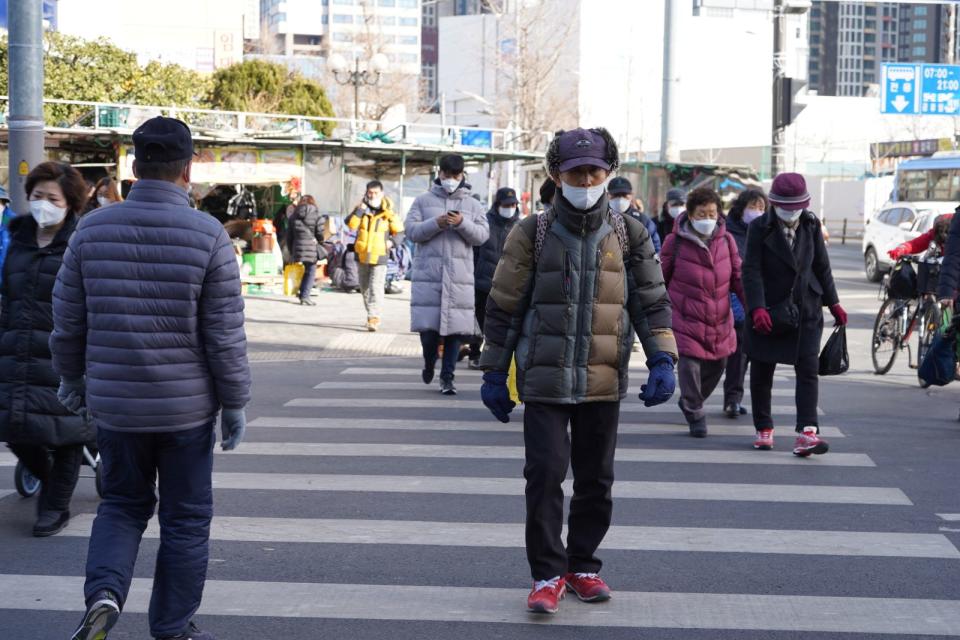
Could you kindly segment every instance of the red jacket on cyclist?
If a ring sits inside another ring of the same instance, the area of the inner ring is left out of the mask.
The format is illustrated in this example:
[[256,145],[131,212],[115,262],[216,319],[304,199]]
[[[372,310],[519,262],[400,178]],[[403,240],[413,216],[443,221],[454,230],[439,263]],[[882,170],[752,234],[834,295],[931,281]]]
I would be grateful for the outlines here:
[[932,228],[928,231],[912,240],[899,245],[895,248],[887,252],[891,259],[896,260],[906,255],[918,254],[927,250],[931,244],[935,244],[941,255],[945,246],[949,230],[950,224],[954,214],[945,214],[937,217]]

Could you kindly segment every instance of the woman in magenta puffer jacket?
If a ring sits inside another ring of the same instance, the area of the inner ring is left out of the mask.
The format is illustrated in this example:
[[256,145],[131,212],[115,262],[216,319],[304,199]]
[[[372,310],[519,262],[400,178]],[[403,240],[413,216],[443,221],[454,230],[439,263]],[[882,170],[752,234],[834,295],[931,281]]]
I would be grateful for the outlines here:
[[741,262],[734,238],[726,231],[721,201],[717,193],[710,188],[697,188],[688,195],[685,212],[678,217],[673,232],[664,241],[661,254],[663,272],[673,307],[673,328],[679,352],[678,374],[681,391],[680,407],[689,425],[691,437],[706,437],[707,429],[703,404],[717,386],[724,372],[727,358],[736,351],[737,342],[729,295],[733,291],[742,301]]

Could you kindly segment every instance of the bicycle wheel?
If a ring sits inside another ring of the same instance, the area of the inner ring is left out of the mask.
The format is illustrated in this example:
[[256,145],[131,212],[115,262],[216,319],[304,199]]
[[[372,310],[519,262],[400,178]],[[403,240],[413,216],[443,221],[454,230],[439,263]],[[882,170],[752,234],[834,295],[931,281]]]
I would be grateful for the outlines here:
[[[932,343],[940,327],[942,320],[942,313],[938,304],[927,301],[920,315],[920,321],[918,333],[918,364],[922,362]],[[930,386],[921,381],[919,385],[923,388]]]
[[906,307],[902,302],[889,297],[882,305],[877,315],[873,330],[871,354],[875,373],[879,375],[885,374],[892,368],[900,347],[902,326],[901,319]]

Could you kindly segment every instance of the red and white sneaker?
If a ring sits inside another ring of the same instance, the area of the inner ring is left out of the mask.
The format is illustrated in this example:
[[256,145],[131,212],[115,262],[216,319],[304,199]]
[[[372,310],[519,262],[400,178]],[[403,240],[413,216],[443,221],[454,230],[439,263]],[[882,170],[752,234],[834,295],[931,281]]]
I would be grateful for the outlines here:
[[565,579],[559,576],[547,580],[536,581],[528,597],[527,604],[528,611],[535,613],[542,613],[553,614],[557,612],[559,607],[559,601],[564,598],[566,592]]
[[771,450],[773,447],[773,428],[766,428],[756,430],[756,437],[753,444],[753,448],[760,450]]
[[597,602],[609,600],[611,597],[611,591],[607,584],[601,579],[597,573],[568,573],[565,577],[565,581],[568,588],[583,602]]
[[797,437],[793,451],[794,454],[801,457],[806,457],[812,454],[824,454],[829,450],[829,446],[827,442],[819,437],[818,428],[814,426],[803,427],[803,431]]

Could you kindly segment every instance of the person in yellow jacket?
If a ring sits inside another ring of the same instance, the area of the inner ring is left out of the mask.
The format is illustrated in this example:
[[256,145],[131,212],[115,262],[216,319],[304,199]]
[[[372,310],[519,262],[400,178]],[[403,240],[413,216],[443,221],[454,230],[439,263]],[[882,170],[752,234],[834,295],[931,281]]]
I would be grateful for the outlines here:
[[354,248],[359,262],[359,276],[362,295],[367,314],[367,330],[377,332],[380,322],[380,309],[385,292],[388,257],[391,248],[402,242],[403,226],[402,221],[393,210],[392,201],[384,195],[382,183],[376,179],[366,184],[366,191],[363,201],[346,219],[347,228],[357,232]]

